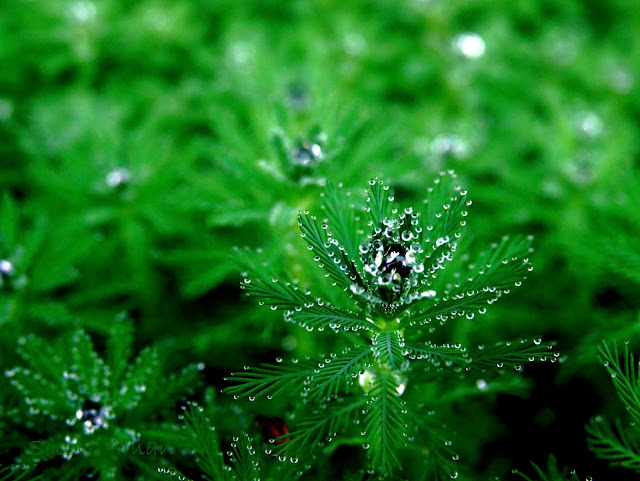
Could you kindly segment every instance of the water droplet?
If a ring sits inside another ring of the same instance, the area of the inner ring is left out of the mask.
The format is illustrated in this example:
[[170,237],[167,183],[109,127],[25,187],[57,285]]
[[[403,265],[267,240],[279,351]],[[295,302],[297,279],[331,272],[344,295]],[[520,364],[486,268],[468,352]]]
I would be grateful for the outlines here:
[[540,345],[542,341],[542,339],[540,338],[535,338],[533,341],[534,344],[536,345]]
[[69,16],[75,21],[79,23],[87,23],[91,21],[95,18],[97,12],[95,4],[89,1],[78,1],[69,6]]
[[586,136],[590,138],[596,137],[600,135],[603,131],[604,127],[603,122],[600,117],[596,114],[592,112],[583,112],[578,117],[578,121],[580,132]]
[[1,259],[3,260],[0,260],[0,287],[2,284],[2,276],[11,276],[14,274],[15,270],[13,264],[9,261],[5,259]]
[[481,36],[472,32],[468,32],[457,35],[453,40],[452,45],[457,52],[466,57],[472,59],[476,59],[482,56],[485,51],[485,43]]
[[131,178],[131,175],[128,169],[124,168],[116,168],[108,173],[106,177],[105,181],[108,187],[113,188],[117,188],[128,184]]

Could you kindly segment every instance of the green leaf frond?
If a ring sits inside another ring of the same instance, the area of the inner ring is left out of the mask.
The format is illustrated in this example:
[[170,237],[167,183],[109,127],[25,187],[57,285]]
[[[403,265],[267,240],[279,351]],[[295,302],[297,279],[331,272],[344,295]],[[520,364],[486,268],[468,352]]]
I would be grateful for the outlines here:
[[459,456],[454,449],[453,443],[448,436],[448,432],[442,426],[418,417],[412,413],[408,413],[409,424],[416,427],[415,433],[412,433],[411,441],[406,448],[416,452],[416,456],[424,460],[426,471],[432,476],[435,481],[449,481],[458,477],[457,466]]
[[130,409],[137,406],[148,386],[154,385],[158,373],[159,363],[159,355],[156,349],[152,347],[145,347],[140,353],[133,363],[129,367],[125,375],[123,385],[119,393],[114,399],[114,407]]
[[543,362],[547,361],[552,362],[556,362],[560,355],[558,352],[553,351],[555,343],[542,343],[541,339],[530,340],[522,339],[521,340],[500,342],[490,346],[479,346],[470,351],[471,363],[474,367],[483,370],[506,367],[512,367],[519,371],[528,363],[539,361]]
[[287,281],[283,282],[273,277],[269,280],[257,279],[245,279],[241,286],[247,295],[256,297],[260,305],[269,305],[274,310],[282,310],[287,311],[295,309],[317,301],[312,297],[308,291],[304,292],[300,290],[297,286]]
[[[500,243],[494,244],[488,254],[482,254],[476,263],[469,264],[468,272],[459,274],[459,277],[466,280],[445,287],[442,293],[434,293],[435,301],[427,299],[418,304],[409,313],[409,323],[425,324],[433,320],[444,321],[451,317],[464,315],[472,319],[477,311],[480,315],[486,311],[487,306],[498,300],[501,295],[508,294],[510,289],[514,287],[519,287],[531,268],[527,255],[531,252],[530,243],[532,239],[520,237],[512,240],[504,236]],[[420,304],[429,304],[421,308]]]
[[615,421],[615,428],[605,419],[598,417],[594,418],[586,428],[588,435],[587,443],[591,451],[595,453],[597,457],[609,461],[611,465],[624,467],[640,473],[640,429],[638,425],[640,418],[640,380],[638,376],[636,362],[633,354],[629,352],[628,343],[624,343],[624,350],[621,357],[615,342],[610,346],[607,342],[603,342],[598,350],[600,358],[610,376],[617,392],[631,418],[631,424],[623,426],[621,422]]
[[228,380],[237,384],[226,388],[224,391],[237,397],[247,397],[254,399],[264,396],[270,397],[285,392],[292,393],[305,390],[305,395],[311,399],[331,397],[337,396],[342,386],[348,389],[349,383],[355,373],[360,371],[365,365],[368,358],[372,356],[371,346],[362,347],[346,348],[339,354],[333,354],[318,362],[306,361],[296,361],[290,365],[286,364],[269,365],[265,364],[256,368],[248,368],[241,372],[233,373]]
[[407,346],[407,357],[412,361],[425,361],[436,369],[440,369],[444,367],[467,367],[472,363],[469,354],[468,349],[458,344],[452,345],[450,344],[438,345],[428,342],[421,346]]
[[328,223],[331,227],[331,231],[336,240],[345,248],[347,255],[354,259],[358,254],[360,239],[359,213],[356,212],[356,206],[352,201],[350,192],[343,193],[341,184],[336,185],[330,182],[328,182],[323,192],[320,194],[323,199],[322,208],[327,218]]
[[569,470],[561,470],[558,468],[557,461],[554,455],[550,455],[547,464],[547,470],[546,472],[535,463],[531,462],[531,465],[535,471],[538,477],[535,480],[519,470],[514,470],[514,473],[526,481],[580,481],[575,471],[567,472]]
[[466,226],[467,207],[471,205],[471,201],[467,200],[467,192],[462,190],[456,182],[456,174],[452,171],[440,173],[439,177],[434,180],[434,186],[428,189],[428,198],[425,199],[422,213],[427,231],[423,236],[428,238],[424,243],[423,248],[427,257],[425,264],[425,272],[431,274],[442,268],[445,261],[449,260],[457,245],[456,241],[460,236],[459,228]]
[[248,296],[256,297],[260,305],[268,305],[274,310],[284,311],[286,321],[295,323],[310,330],[317,328],[322,329],[330,329],[336,332],[348,330],[371,330],[375,327],[373,322],[359,313],[335,307],[320,299],[313,297],[309,291],[303,291],[293,283],[288,281],[280,281],[263,266],[251,265],[246,260],[249,254],[245,251],[238,251],[239,261],[252,270],[253,278],[246,277],[240,286]]
[[38,481],[47,479],[42,475],[36,475],[32,472],[33,468],[28,467],[20,468],[13,466],[7,466],[3,468],[0,467],[0,481]]
[[[443,223],[438,220],[438,226],[433,233],[442,236],[452,229],[456,227],[456,222],[451,222],[452,217],[450,208],[444,209],[443,206],[448,205],[455,198],[461,198],[461,196],[466,196],[466,192],[462,191],[458,183],[457,176],[453,170],[448,170],[439,172],[437,177],[433,180],[433,185],[427,188],[427,196],[423,202],[421,210],[424,217],[430,221],[439,219],[447,221]],[[456,195],[452,196],[452,192],[461,192],[461,195]]]
[[346,348],[341,354],[331,355],[321,363],[323,367],[318,366],[320,371],[313,375],[313,383],[308,393],[308,399],[336,397],[343,385],[348,392],[350,381],[367,363],[368,358],[372,357],[372,351],[370,346],[362,347]]
[[362,281],[356,267],[353,259],[348,256],[355,256],[355,253],[347,253],[346,249],[339,242],[328,229],[328,224],[323,223],[319,225],[316,216],[312,215],[306,212],[300,214],[298,218],[301,235],[307,243],[309,248],[315,256],[314,258],[325,271],[325,276],[329,277],[338,285],[344,289],[349,289],[352,284],[362,285]]
[[106,391],[106,380],[108,376],[108,371],[102,361],[95,352],[91,338],[86,332],[78,330],[73,334],[70,352],[72,361],[72,366],[76,367],[75,371],[79,378],[80,382],[78,388],[78,392],[89,397],[99,395]]
[[515,286],[519,286],[522,280],[526,279],[526,275],[531,269],[528,257],[533,251],[531,247],[533,236],[518,236],[512,239],[508,236],[503,236],[501,241],[492,245],[488,253],[481,253],[474,266],[470,266],[469,281],[464,285],[464,289],[479,290],[488,286],[499,290],[503,290]]
[[390,332],[380,332],[375,335],[372,340],[372,348],[376,359],[379,363],[387,368],[395,371],[401,369],[407,360],[404,356],[405,341],[399,331],[394,331]]
[[621,363],[617,345],[614,341],[612,348],[604,341],[599,348],[598,351],[605,368],[610,375],[615,388],[626,409],[636,426],[640,426],[640,379],[638,376],[636,363],[633,354],[629,352],[627,343],[624,344],[624,350],[622,354],[623,359]]
[[519,371],[528,363],[539,361],[545,361],[556,362],[560,355],[553,351],[554,343],[543,343],[540,339],[530,340],[523,339],[515,341],[500,342],[490,346],[480,346],[473,349],[468,349],[458,344],[445,344],[440,346],[430,343],[425,343],[425,346],[415,347],[407,346],[409,360],[425,360],[435,368],[458,366],[467,370],[476,369],[483,372],[489,369],[508,367],[512,367]]
[[350,425],[360,410],[364,407],[366,399],[361,397],[347,403],[338,401],[329,404],[325,407],[316,411],[311,415],[299,421],[294,430],[287,434],[275,439],[276,442],[282,441],[282,443],[274,446],[274,451],[281,459],[292,458],[296,459],[305,456],[319,445],[332,440],[335,435]]
[[[18,354],[22,357],[25,363],[26,367],[18,367],[5,371],[5,375],[10,378],[11,384],[31,403],[30,412],[34,414],[45,413],[56,419],[70,418],[75,412],[77,405],[77,392],[85,396],[90,395],[100,394],[105,378],[103,372],[101,377],[95,379],[87,378],[87,374],[96,368],[98,364],[94,356],[78,352],[77,343],[84,338],[82,331],[78,331],[72,335],[70,341],[72,357],[83,364],[72,365],[71,359],[65,359],[60,352],[55,350],[41,338],[31,335],[19,340]],[[35,377],[33,373],[41,373]]]
[[223,455],[219,443],[217,434],[210,420],[202,407],[191,403],[185,410],[183,414],[184,427],[189,433],[192,447],[196,454],[196,462],[205,475],[206,479],[213,481],[220,479],[224,479],[225,473]]
[[369,393],[366,408],[368,412],[365,421],[368,456],[372,467],[381,473],[388,473],[401,464],[397,455],[398,450],[404,446],[406,433],[406,411],[402,402],[399,398],[397,393],[398,385],[397,377],[387,371],[381,371],[376,376],[373,388]]
[[298,306],[293,309],[285,312],[285,319],[286,321],[295,323],[310,330],[317,328],[321,330],[328,328],[335,332],[345,331],[357,331],[362,330],[371,331],[377,328],[375,324],[369,319],[365,317],[360,313],[349,311],[345,311],[318,300],[312,304],[307,303],[304,307]]
[[226,388],[224,391],[235,396],[233,397],[249,397],[249,399],[253,399],[264,396],[270,397],[283,392],[293,393],[301,390],[303,386],[303,382],[309,377],[314,375],[315,364],[309,361],[300,361],[292,365],[284,364],[272,365],[264,364],[259,367],[251,368],[247,368],[243,372],[232,373],[228,380],[237,384]]
[[587,444],[590,450],[599,458],[606,460],[613,466],[618,466],[636,471],[640,474],[640,437],[637,428],[633,430],[621,425],[619,421],[615,422],[615,427],[612,427],[610,423],[605,419],[596,416],[585,428],[589,436],[587,439]]
[[388,217],[391,211],[391,202],[395,199],[389,192],[389,186],[384,184],[382,180],[373,179],[369,181],[370,188],[366,189],[366,195],[365,200],[366,204],[365,209],[371,222],[371,226],[377,226],[381,224],[384,219]]
[[253,445],[253,439],[247,434],[243,432],[240,436],[236,436],[232,440],[231,446],[232,450],[230,458],[232,465],[233,478],[238,481],[260,481],[260,473],[258,467],[258,462],[256,458],[256,452]]
[[107,365],[111,373],[111,379],[112,389],[116,390],[120,390],[120,384],[129,366],[129,360],[132,354],[133,336],[133,325],[130,320],[123,318],[119,318],[111,325],[110,334],[107,340]]

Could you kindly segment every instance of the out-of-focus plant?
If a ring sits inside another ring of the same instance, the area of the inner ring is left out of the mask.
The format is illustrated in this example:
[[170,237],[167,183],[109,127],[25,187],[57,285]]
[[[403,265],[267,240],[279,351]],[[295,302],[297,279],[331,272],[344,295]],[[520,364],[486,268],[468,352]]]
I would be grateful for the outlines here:
[[[173,412],[175,402],[184,396],[198,384],[198,372],[203,366],[190,365],[178,373],[164,375],[163,362],[159,349],[152,347],[144,348],[130,365],[129,359],[132,354],[133,326],[127,319],[119,319],[111,325],[105,359],[98,357],[88,333],[78,330],[51,343],[32,334],[18,339],[18,353],[22,360],[21,365],[4,370],[4,375],[22,397],[22,403],[13,410],[11,424],[28,435],[29,441],[15,446],[20,451],[15,460],[16,468],[25,467],[41,471],[58,479],[77,479],[83,475],[99,475],[106,479],[114,479],[133,466],[141,472],[154,472],[150,455],[161,456],[171,446],[164,446],[164,440],[172,439],[173,425],[166,423],[167,414]],[[136,451],[145,455],[136,457]]]

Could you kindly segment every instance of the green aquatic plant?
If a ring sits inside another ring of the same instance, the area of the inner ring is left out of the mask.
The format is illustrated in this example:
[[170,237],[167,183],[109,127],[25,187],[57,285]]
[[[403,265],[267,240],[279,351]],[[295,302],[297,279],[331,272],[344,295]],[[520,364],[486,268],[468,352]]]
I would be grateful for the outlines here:
[[16,470],[24,468],[58,479],[77,479],[85,475],[99,475],[101,479],[116,479],[133,469],[141,473],[155,472],[153,460],[175,449],[166,443],[174,428],[165,422],[173,411],[175,402],[197,387],[199,372],[204,365],[189,365],[178,373],[165,374],[160,349],[146,346],[130,364],[133,347],[133,324],[125,318],[118,318],[112,325],[104,359],[97,354],[90,336],[84,330],[76,330],[52,342],[33,335],[19,338],[17,352],[22,362],[3,373],[23,401],[11,411],[12,425],[21,426],[26,439],[16,438],[14,449],[19,451],[12,467]]
[[638,378],[637,365],[633,355],[629,350],[628,343],[624,344],[624,351],[620,353],[616,343],[610,345],[604,341],[599,348],[599,356],[607,372],[610,376],[618,396],[625,406],[629,418],[626,422],[617,420],[613,423],[601,416],[594,417],[586,428],[589,436],[587,440],[589,448],[600,458],[607,460],[613,466],[619,466],[640,473],[640,378]]
[[503,238],[475,260],[457,252],[471,201],[457,184],[454,172],[444,172],[433,182],[421,210],[397,207],[392,193],[382,181],[372,180],[361,205],[339,186],[329,184],[323,194],[323,219],[304,211],[298,216],[301,235],[329,283],[327,298],[316,297],[297,280],[271,273],[268,264],[247,250],[237,250],[240,261],[246,268],[242,288],[250,296],[284,314],[284,319],[311,331],[329,331],[338,335],[340,349],[314,360],[306,359],[251,368],[233,374],[226,392],[253,400],[262,396],[269,399],[281,394],[299,392],[308,411],[287,434],[270,440],[279,459],[297,460],[356,425],[372,471],[385,475],[401,467],[400,454],[405,447],[423,446],[425,463],[438,479],[457,478],[456,455],[446,429],[434,424],[420,395],[422,382],[439,380],[429,374],[450,370],[463,377],[471,372],[484,373],[511,367],[520,372],[529,361],[558,359],[552,345],[539,339],[504,342],[470,348],[454,340],[443,343],[435,342],[445,332],[447,322],[462,317],[470,320],[521,283],[530,270],[531,238]]

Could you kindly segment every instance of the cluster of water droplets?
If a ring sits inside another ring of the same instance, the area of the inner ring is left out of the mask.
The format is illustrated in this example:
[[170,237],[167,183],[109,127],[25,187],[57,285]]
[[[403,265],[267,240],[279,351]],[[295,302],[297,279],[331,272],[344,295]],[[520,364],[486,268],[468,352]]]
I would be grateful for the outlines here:
[[409,296],[412,290],[418,286],[425,269],[423,261],[424,257],[421,243],[422,235],[422,229],[417,213],[410,207],[406,207],[402,212],[398,213],[396,208],[391,212],[397,216],[383,219],[380,225],[373,226],[373,221],[368,222],[372,230],[366,241],[359,246],[360,260],[363,266],[365,287],[352,285],[351,290],[354,294],[366,296],[369,301],[387,303],[386,310],[393,311],[396,303],[411,302]]
[[166,474],[170,476],[174,477],[179,481],[192,481],[191,479],[184,475],[176,471],[175,469],[169,468],[158,467],[157,472],[162,474]]
[[269,174],[279,181],[293,180],[303,186],[309,184],[323,186],[327,183],[325,178],[314,175],[317,165],[329,158],[324,150],[327,134],[316,125],[307,135],[298,137],[295,141],[291,140],[283,128],[278,127],[274,129],[272,136],[272,142],[276,155],[277,160],[273,159],[269,160],[263,158],[259,162],[259,166]]
[[101,406],[99,403],[88,400],[81,409],[78,409],[75,414],[75,419],[81,422],[84,434],[88,435],[101,428],[106,430],[109,426],[109,420],[114,418],[111,407],[107,405]]
[[314,141],[311,142],[307,141],[299,141],[291,156],[291,161],[294,165],[298,165],[304,167],[315,167],[324,157],[322,147],[319,141],[318,142]]

